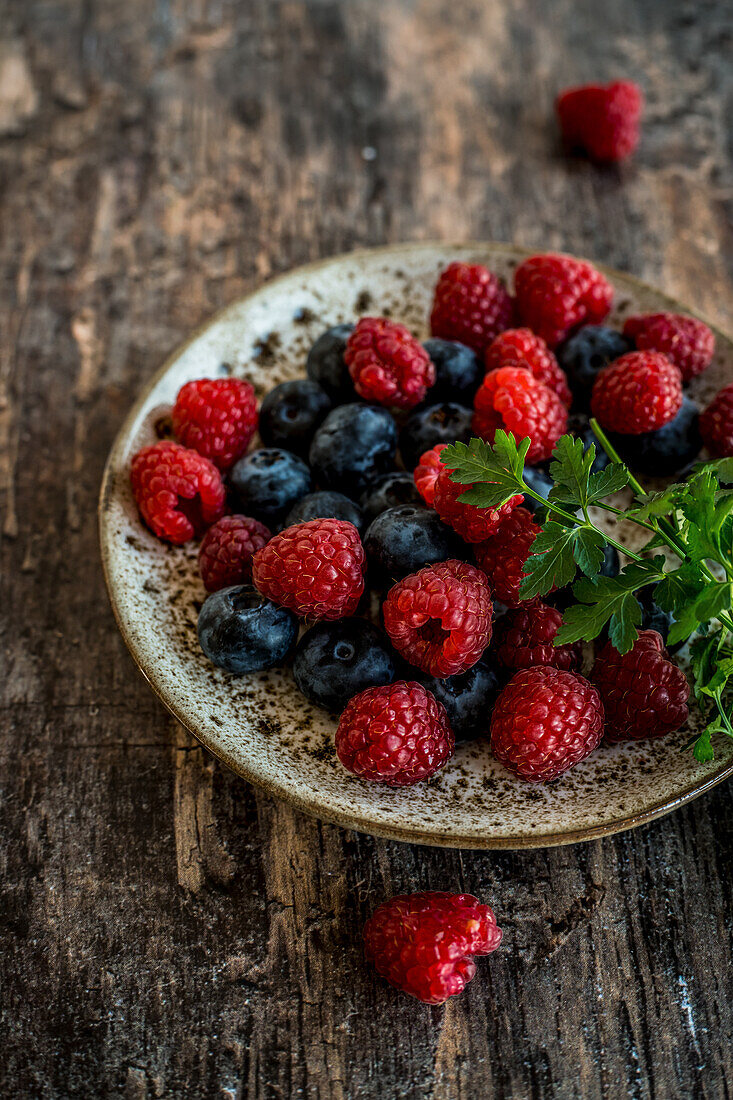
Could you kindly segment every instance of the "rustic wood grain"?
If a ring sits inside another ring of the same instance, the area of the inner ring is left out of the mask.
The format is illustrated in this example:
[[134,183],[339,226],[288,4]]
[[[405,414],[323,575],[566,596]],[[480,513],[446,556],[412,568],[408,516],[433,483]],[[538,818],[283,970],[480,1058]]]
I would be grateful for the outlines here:
[[[466,1098],[729,1097],[733,1088],[732,890],[733,806],[730,784],[637,833],[566,849],[522,854],[437,851],[384,842],[314,822],[257,793],[215,764],[168,718],[134,670],[112,621],[99,568],[94,509],[105,454],[138,388],[194,325],[274,272],[357,245],[433,237],[487,237],[579,251],[656,281],[733,330],[732,24],[730,6],[713,0],[622,0],[602,6],[586,0],[158,0],[6,0],[0,7],[0,467],[2,845],[0,852],[2,1091],[5,1096],[250,1097]],[[423,1009],[386,987],[364,966],[358,936],[367,912],[390,893],[428,887],[470,889],[495,905],[506,939],[458,1003]],[[643,146],[632,164],[604,171],[561,155],[549,120],[558,85],[622,74],[641,80],[649,99]]]

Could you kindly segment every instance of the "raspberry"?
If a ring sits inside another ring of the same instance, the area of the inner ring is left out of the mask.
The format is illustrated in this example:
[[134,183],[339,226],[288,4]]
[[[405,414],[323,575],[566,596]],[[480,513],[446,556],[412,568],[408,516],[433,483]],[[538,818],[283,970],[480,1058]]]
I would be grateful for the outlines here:
[[712,360],[715,347],[715,338],[713,332],[705,323],[694,318],[669,312],[628,317],[622,333],[633,339],[638,349],[661,352],[681,371],[683,382],[687,382],[707,368]]
[[688,718],[689,685],[683,672],[669,658],[661,636],[655,630],[641,630],[632,650],[622,656],[608,641],[600,652],[590,677],[600,691],[605,711],[605,739],[609,742],[657,738],[680,727]]
[[582,658],[582,646],[579,642],[555,646],[553,640],[562,622],[562,614],[558,609],[539,601],[533,601],[525,606],[509,611],[496,621],[493,651],[498,661],[506,667],[514,669],[528,668],[539,665],[552,666],[565,671],[579,669]]
[[458,497],[467,492],[469,487],[452,481],[450,477],[451,472],[442,465],[434,485],[433,498],[433,507],[442,521],[452,527],[463,540],[472,544],[481,542],[491,535],[498,527],[503,517],[507,515],[524,500],[522,495],[513,496],[506,502],[497,507],[487,508],[459,502]]
[[357,393],[366,400],[390,406],[409,408],[421,402],[435,381],[435,367],[426,351],[403,325],[381,318],[365,317],[359,320],[347,341],[344,357]]
[[565,406],[569,408],[572,402],[572,396],[567,377],[543,339],[527,328],[508,329],[496,338],[486,351],[484,359],[487,370],[493,370],[505,367],[523,368],[529,370],[534,377],[556,393]]
[[429,777],[443,767],[453,754],[455,739],[445,709],[426,688],[414,681],[398,681],[387,685],[370,687],[356,695],[348,702],[339,722],[335,737],[336,752],[344,768],[360,778],[396,787],[411,786]]
[[221,517],[225,507],[225,490],[219,470],[207,459],[197,452],[167,439],[143,448],[133,456],[131,464],[131,481],[133,494],[143,519],[157,537],[175,544],[181,544],[192,538]]
[[449,560],[424,568],[400,581],[391,589],[383,606],[384,625],[392,643],[399,653],[412,664],[433,676],[444,677],[455,675],[471,667],[479,660],[491,637],[493,610],[489,585],[484,574],[473,566],[456,560]]
[[443,468],[439,455],[448,444],[442,443],[436,445],[422,455],[413,473],[415,484],[420,494],[428,506],[433,506],[435,487],[440,472]]
[[491,719],[491,747],[496,759],[517,776],[531,782],[544,782],[554,779],[586,757],[598,746],[603,733],[604,710],[599,691],[579,674],[543,665],[517,671],[498,697]]
[[253,388],[249,382],[233,378],[217,380],[202,379],[186,383],[179,392],[172,413],[173,430],[180,442],[208,458],[221,470],[226,470],[244,453],[256,430],[258,421],[256,400]]
[[515,274],[515,290],[518,310],[524,323],[538,335],[552,348],[565,339],[571,330],[585,323],[597,323],[603,320],[610,310],[614,290],[603,275],[587,262],[561,254],[549,253],[530,257],[520,264]]
[[337,619],[354,614],[364,589],[365,555],[356,527],[349,522],[335,519],[314,519],[287,528],[275,536],[254,555],[252,566],[253,582],[260,592],[275,603],[288,608],[300,616],[316,620]]
[[703,442],[713,457],[722,457],[733,456],[733,383],[722,389],[701,414],[699,424]]
[[531,513],[524,507],[519,506],[503,518],[495,533],[475,548],[477,563],[488,578],[494,597],[511,608],[523,604],[518,591],[524,574],[524,566],[534,541],[540,530]]
[[507,290],[497,277],[481,265],[453,261],[441,274],[435,289],[430,322],[433,337],[459,342],[482,354],[499,333],[511,326],[514,314],[514,305]]
[[488,373],[476,395],[473,427],[476,434],[492,443],[498,428],[513,433],[517,441],[529,436],[530,444],[526,459],[529,464],[544,461],[550,457],[557,441],[567,428],[568,410],[557,394],[535,378],[528,370],[515,367],[505,367]]
[[592,84],[565,90],[557,97],[556,108],[563,137],[568,146],[581,149],[593,160],[600,162],[620,161],[633,153],[639,143],[639,124],[643,107],[643,94],[635,82],[617,81],[606,85]]
[[393,985],[427,1004],[439,1004],[460,993],[474,976],[476,968],[472,955],[488,955],[498,947],[502,937],[492,910],[471,895],[442,892],[425,892],[394,897],[378,907],[366,924],[363,932],[367,957],[373,962],[378,973]]
[[212,592],[231,586],[251,582],[252,572],[252,559],[255,552],[266,544],[272,536],[270,530],[259,521],[242,515],[225,515],[206,532],[201,544],[198,558],[199,568],[206,590]]
[[682,405],[683,394],[680,372],[664,355],[656,352],[636,351],[622,356],[602,370],[594,383],[591,399],[592,412],[605,429],[629,435],[638,435],[661,428],[675,417]]

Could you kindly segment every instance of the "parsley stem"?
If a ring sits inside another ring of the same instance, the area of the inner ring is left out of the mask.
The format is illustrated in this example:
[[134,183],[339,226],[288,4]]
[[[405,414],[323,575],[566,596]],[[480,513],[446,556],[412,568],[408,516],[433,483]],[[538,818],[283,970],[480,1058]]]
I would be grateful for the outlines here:
[[615,540],[604,531],[602,531],[592,523],[586,512],[586,522],[580,524],[578,517],[559,507],[530,488],[522,477],[523,493],[530,496],[556,514],[578,527],[586,527],[599,532],[607,543],[613,546],[616,550],[632,560],[639,562],[644,559]]

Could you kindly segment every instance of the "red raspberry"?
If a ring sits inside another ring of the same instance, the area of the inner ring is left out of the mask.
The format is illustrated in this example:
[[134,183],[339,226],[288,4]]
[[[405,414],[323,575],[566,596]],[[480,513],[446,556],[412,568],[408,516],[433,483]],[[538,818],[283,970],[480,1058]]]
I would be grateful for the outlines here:
[[272,536],[268,528],[258,520],[241,515],[225,515],[206,532],[200,547],[198,559],[200,573],[207,591],[213,592],[229,586],[252,582],[252,559],[255,552],[267,544]]
[[491,748],[497,760],[516,775],[531,782],[544,782],[554,779],[586,757],[598,746],[603,733],[604,710],[599,691],[579,674],[543,665],[517,671],[496,700],[491,720]]
[[627,158],[636,148],[639,141],[639,124],[643,107],[643,96],[640,88],[631,81],[618,81],[605,85],[593,84],[565,90],[557,97],[556,108],[564,140],[572,148],[578,148],[586,152],[591,159],[600,162],[611,162]]
[[487,350],[484,359],[487,370],[492,370],[508,367],[528,369],[536,379],[554,391],[566,407],[571,407],[572,395],[565,373],[543,339],[527,328],[508,329],[496,338]]
[[433,492],[433,507],[442,521],[453,528],[462,539],[470,544],[479,543],[491,535],[498,527],[503,518],[524,501],[522,495],[513,496],[506,502],[498,507],[487,508],[459,502],[458,497],[468,491],[469,486],[453,482],[450,477],[450,471],[441,465]]
[[170,440],[166,440],[143,448],[134,455],[131,464],[131,481],[133,494],[143,519],[157,537],[175,544],[181,544],[199,534],[223,514],[225,506],[225,490],[219,470],[207,459],[198,453]]
[[683,398],[680,371],[663,355],[656,352],[636,351],[622,356],[601,370],[593,386],[591,404],[593,414],[605,429],[629,435],[637,435],[659,429],[674,418],[681,407]]
[[513,669],[528,668],[539,665],[552,666],[565,671],[578,670],[582,659],[582,646],[580,642],[555,646],[553,641],[562,621],[562,615],[559,609],[536,600],[508,612],[496,621],[493,650],[500,664]]
[[574,329],[581,324],[602,322],[610,310],[613,298],[613,289],[604,276],[589,263],[563,254],[549,253],[530,257],[520,264],[515,275],[515,286],[517,307],[523,321],[553,349]]
[[424,568],[400,581],[391,589],[383,606],[384,626],[395,648],[409,662],[432,676],[443,677],[455,675],[470,668],[479,660],[491,637],[493,610],[489,585],[484,574],[473,566],[456,560],[447,560]]
[[633,339],[638,349],[661,352],[681,371],[683,382],[687,382],[707,368],[712,360],[715,347],[715,338],[713,332],[705,323],[694,318],[669,312],[628,317],[622,332]]
[[568,410],[555,392],[539,381],[526,368],[504,367],[487,374],[475,397],[474,407],[473,430],[481,437],[492,443],[498,428],[513,433],[517,442],[526,437],[530,437],[530,445],[526,458],[528,465],[549,459],[557,442],[567,429]]
[[641,630],[631,651],[621,656],[609,641],[600,652],[590,677],[600,691],[605,711],[605,741],[612,742],[657,738],[680,727],[688,718],[689,685],[683,671],[670,660],[661,637],[655,630]]
[[514,305],[507,290],[497,277],[481,265],[453,261],[441,274],[435,289],[430,322],[432,335],[438,338],[461,342],[481,354],[499,333],[512,325],[514,314]]
[[439,455],[448,444],[442,443],[436,445],[422,455],[418,464],[413,473],[414,480],[416,487],[428,506],[433,506],[436,483],[440,472],[443,468]]
[[733,456],[733,383],[722,389],[701,414],[699,424],[701,435],[704,443],[711,455],[716,458]]
[[426,688],[416,682],[398,681],[391,684],[367,688],[349,701],[341,717],[335,736],[336,752],[344,768],[360,778],[396,787],[411,786],[429,777],[443,767],[453,754],[455,739],[445,709]]
[[346,344],[344,358],[357,393],[366,400],[409,409],[423,400],[429,387],[435,383],[435,367],[426,351],[405,326],[382,318],[364,317],[358,321]]
[[504,517],[494,534],[475,548],[477,563],[488,579],[495,598],[511,608],[522,605],[519,589],[524,573],[524,566],[534,541],[540,530],[529,510],[523,507],[517,507]]
[[394,986],[427,1004],[439,1004],[460,993],[475,974],[476,966],[471,956],[491,954],[499,945],[502,936],[493,911],[471,895],[432,891],[394,897],[377,908],[366,924],[363,932],[367,957],[373,962],[378,973]]
[[250,383],[242,380],[230,378],[217,380],[203,379],[189,382],[180,389],[172,413],[173,430],[180,442],[208,458],[221,470],[226,470],[244,453],[256,430],[258,421],[255,393]]
[[291,526],[276,535],[254,555],[252,566],[253,583],[265,597],[303,617],[319,620],[334,620],[354,614],[364,589],[365,555],[356,527],[350,522],[329,518],[311,520]]

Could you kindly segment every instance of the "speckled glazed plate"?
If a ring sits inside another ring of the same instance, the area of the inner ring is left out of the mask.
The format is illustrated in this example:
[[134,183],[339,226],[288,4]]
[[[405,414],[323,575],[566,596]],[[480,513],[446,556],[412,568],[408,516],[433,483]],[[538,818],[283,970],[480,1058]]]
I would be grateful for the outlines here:
[[[512,270],[526,253],[509,245],[425,243],[390,247],[329,259],[281,276],[218,315],[167,362],[137,401],[116,440],[106,467],[100,506],[101,548],[111,601],[122,634],[136,663],[169,710],[215,755],[245,779],[323,819],[385,837],[428,844],[476,848],[525,848],[570,843],[623,830],[653,819],[692,799],[733,773],[733,744],[721,738],[714,762],[697,765],[685,747],[694,731],[694,724],[658,742],[602,747],[552,785],[534,786],[513,778],[491,757],[486,740],[461,746],[440,775],[409,790],[391,790],[349,777],[340,767],[333,748],[334,719],[299,695],[287,668],[236,679],[208,664],[198,647],[195,620],[204,593],[196,569],[196,544],[177,549],[158,542],[139,520],[129,487],[129,458],[141,446],[156,440],[156,430],[183,382],[231,373],[251,380],[261,398],[277,382],[303,375],[307,349],[323,328],[368,313],[386,314],[407,324],[423,338],[436,274],[452,259],[482,262],[511,282]],[[606,271],[616,289],[614,318],[618,323],[628,312],[686,308],[620,272]],[[733,377],[733,342],[718,332],[716,363],[693,385],[693,396],[703,402]]]

